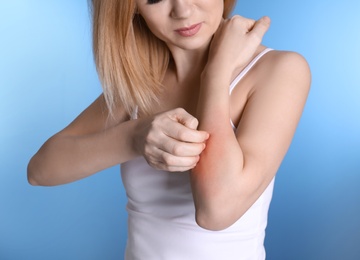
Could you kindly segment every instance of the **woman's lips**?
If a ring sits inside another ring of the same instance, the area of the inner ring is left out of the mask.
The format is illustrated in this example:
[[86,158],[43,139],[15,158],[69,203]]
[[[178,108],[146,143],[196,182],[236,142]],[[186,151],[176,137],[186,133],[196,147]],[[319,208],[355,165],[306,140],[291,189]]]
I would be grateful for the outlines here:
[[178,34],[184,37],[190,37],[195,35],[199,31],[201,27],[201,23],[197,23],[199,24],[195,24],[189,27],[186,27],[175,30]]

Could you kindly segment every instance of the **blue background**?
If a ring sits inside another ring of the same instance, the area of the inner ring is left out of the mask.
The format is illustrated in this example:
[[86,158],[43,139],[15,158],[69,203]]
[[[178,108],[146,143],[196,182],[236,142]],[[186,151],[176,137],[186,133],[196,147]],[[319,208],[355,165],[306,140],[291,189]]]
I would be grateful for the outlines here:
[[[113,167],[91,177],[71,184],[50,188],[29,186],[26,179],[26,168],[28,161],[44,141],[69,123],[100,94],[101,90],[92,59],[89,15],[86,1],[60,0],[0,0],[0,229],[0,260],[47,259],[88,260],[109,259],[122,259],[126,240],[126,228],[125,195],[119,175],[119,167]],[[273,200],[270,211],[266,243],[268,259],[285,260],[360,259],[360,43],[359,0],[334,1],[330,0],[302,1],[259,0],[255,1],[239,1],[235,13],[254,18],[269,15],[272,19],[272,25],[264,40],[265,44],[276,49],[294,50],[305,56],[311,66],[313,77],[312,89],[302,118],[290,149],[278,173]]]

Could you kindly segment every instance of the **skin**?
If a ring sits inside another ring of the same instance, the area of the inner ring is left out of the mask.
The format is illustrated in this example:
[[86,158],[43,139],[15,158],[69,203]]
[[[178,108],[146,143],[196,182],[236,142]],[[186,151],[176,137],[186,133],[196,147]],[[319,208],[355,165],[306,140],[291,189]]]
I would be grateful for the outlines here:
[[[132,159],[142,155],[151,166],[157,169],[172,171],[191,171],[191,182],[196,212],[196,221],[201,227],[211,230],[220,230],[229,226],[239,219],[264,191],[275,175],[290,144],[307,98],[310,85],[310,72],[306,61],[298,54],[290,52],[272,51],[263,56],[236,87],[229,97],[229,84],[251,59],[265,48],[260,42],[271,24],[268,17],[255,21],[238,16],[222,20],[222,0],[165,0],[149,5],[146,0],[136,0],[138,9],[153,33],[169,46],[173,59],[162,82],[166,88],[154,115],[130,121],[120,104],[115,112],[115,118],[107,120],[108,112],[102,95],[68,126],[48,140],[32,158],[28,167],[28,181],[34,185],[57,185],[79,180],[106,168]],[[183,37],[175,30],[201,22],[200,31],[194,37]],[[235,133],[230,124],[230,118],[237,127]]]

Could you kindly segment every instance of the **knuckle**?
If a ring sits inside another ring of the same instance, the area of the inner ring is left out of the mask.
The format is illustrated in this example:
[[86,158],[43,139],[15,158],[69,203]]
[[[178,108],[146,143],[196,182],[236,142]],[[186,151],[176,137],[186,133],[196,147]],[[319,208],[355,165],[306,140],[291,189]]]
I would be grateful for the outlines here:
[[156,168],[156,164],[153,160],[149,158],[145,158],[147,163],[149,163],[147,164],[153,168]]
[[176,107],[174,111],[177,113],[182,114],[186,112],[184,108],[178,107],[177,109]]
[[205,149],[205,145],[203,144],[198,144],[196,148],[196,154],[199,155],[200,155],[203,150]]
[[243,32],[247,30],[247,28],[251,22],[249,21],[244,20],[242,17],[238,16],[235,17],[234,17],[230,20],[230,24],[229,25],[231,30],[234,30],[239,32]]
[[194,165],[195,166],[199,160],[199,156],[195,156],[193,157],[192,157],[191,161],[189,163],[190,165]]
[[187,140],[188,135],[187,134],[185,131],[179,131],[178,134],[179,139],[182,140]]
[[181,145],[177,144],[175,144],[172,149],[172,154],[179,156],[182,154],[183,149]]
[[232,26],[238,26],[240,24],[239,20],[241,20],[237,17],[232,17],[229,21],[229,25]]
[[149,166],[150,166],[155,169],[160,170],[167,170],[166,164],[165,166],[163,163],[162,163],[158,161],[153,158],[147,158],[146,160]]
[[195,117],[193,117],[191,123],[192,125],[196,126],[196,129],[199,124],[199,122],[197,118]]
[[232,21],[236,21],[241,19],[242,17],[240,15],[236,14],[232,16],[230,20]]
[[152,150],[149,146],[145,145],[144,148],[143,152],[145,157],[147,157],[147,158],[151,156],[152,152]]
[[151,133],[146,136],[144,142],[145,140],[145,147],[146,147],[155,141],[155,138],[154,137]]
[[170,154],[164,153],[163,152],[162,158],[165,164],[169,166],[174,164],[174,160],[173,158]]
[[154,120],[151,121],[150,126],[150,131],[153,129],[158,129],[159,125],[160,125],[161,119],[160,117],[155,117]]
[[169,169],[166,167],[166,165],[160,163],[156,165],[156,169],[160,170],[164,170],[165,171]]

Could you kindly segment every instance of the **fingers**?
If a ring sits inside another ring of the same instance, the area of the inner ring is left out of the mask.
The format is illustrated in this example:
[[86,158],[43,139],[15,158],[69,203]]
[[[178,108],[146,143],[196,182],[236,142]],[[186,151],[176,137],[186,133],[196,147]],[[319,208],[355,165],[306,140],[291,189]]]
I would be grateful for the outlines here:
[[199,124],[197,119],[183,109],[179,108],[168,112],[168,117],[172,122],[169,121],[165,122],[164,133],[168,136],[172,138],[183,142],[196,143],[203,143],[209,138],[209,134],[207,132],[203,131],[196,130]]
[[177,123],[178,124],[168,124],[165,129],[164,127],[164,132],[167,136],[180,141],[190,143],[203,143],[208,139],[209,135],[207,132],[195,130],[187,127],[181,124]]
[[169,112],[169,117],[161,120],[162,127],[162,132],[155,131],[159,133],[153,138],[151,142],[154,143],[157,148],[165,152],[173,155],[182,157],[197,156],[205,149],[205,141],[208,139],[209,135],[207,132],[195,130],[198,125],[198,120],[183,109],[178,109]]
[[139,136],[141,150],[144,157],[152,168],[170,171],[185,171],[191,169],[196,166],[202,152],[205,148],[205,142],[210,135],[206,132],[196,130],[199,123],[197,119],[183,109],[179,108],[156,115],[151,121],[144,121],[145,123],[144,131]]
[[241,32],[242,30],[245,34],[246,33],[252,30],[256,22],[257,21],[249,18],[246,18],[239,15],[235,15],[229,19],[233,22],[238,23],[237,26],[238,26],[237,29],[240,28],[241,28]]
[[198,162],[200,157],[199,156],[187,157],[179,157],[162,151],[158,151],[158,154],[153,154],[155,155],[146,157],[148,164],[154,168],[162,170],[170,171],[172,172],[179,171],[181,172],[189,170],[195,167]]
[[[206,146],[199,144],[194,144],[199,147],[187,149],[181,146],[185,145],[189,146],[194,145],[192,144],[184,144],[177,146],[182,148],[173,150],[174,145],[168,142],[164,146],[160,147],[154,146],[153,145],[146,147],[144,157],[147,161],[150,166],[157,169],[171,171],[185,171],[194,168],[198,162],[200,158],[200,154]],[[168,150],[174,152],[167,152]]]
[[235,15],[228,20],[236,23],[239,22],[239,26],[242,27],[248,32],[254,31],[255,28],[255,27],[259,26],[264,28],[257,28],[255,31],[256,31],[259,29],[260,29],[261,32],[265,33],[268,28],[269,28],[271,21],[269,17],[267,16],[265,16],[256,21],[256,20],[248,18],[243,17],[238,15]]
[[194,143],[182,142],[172,138],[164,138],[164,141],[159,144],[158,148],[161,150],[171,154],[175,156],[187,157],[200,155],[205,148],[205,143]]
[[177,108],[168,112],[168,114],[169,118],[170,118],[176,122],[178,122],[192,129],[196,130],[198,125],[198,121],[195,117],[188,113],[185,109],[181,108]]

